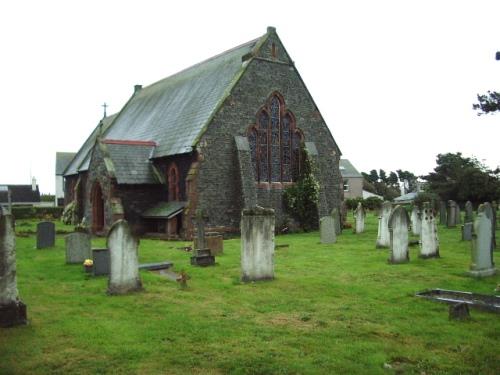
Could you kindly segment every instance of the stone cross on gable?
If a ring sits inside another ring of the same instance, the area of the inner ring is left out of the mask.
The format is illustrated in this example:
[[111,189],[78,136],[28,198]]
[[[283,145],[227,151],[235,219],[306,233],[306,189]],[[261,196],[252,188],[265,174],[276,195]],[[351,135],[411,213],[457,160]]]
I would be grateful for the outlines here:
[[102,106],[104,109],[104,113],[103,118],[105,118],[107,116],[106,111],[106,110],[108,106],[105,102]]
[[197,209],[195,215],[195,220],[197,231],[197,241],[199,249],[205,249],[206,246],[205,241],[205,225],[208,220],[208,217],[202,209]]

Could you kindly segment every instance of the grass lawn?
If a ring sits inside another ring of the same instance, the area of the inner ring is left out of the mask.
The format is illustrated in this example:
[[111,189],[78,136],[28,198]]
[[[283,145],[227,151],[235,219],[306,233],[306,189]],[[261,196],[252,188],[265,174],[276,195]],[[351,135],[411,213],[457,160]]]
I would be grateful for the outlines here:
[[[411,247],[410,264],[392,265],[387,264],[388,250],[375,250],[377,220],[369,213],[365,233],[358,235],[346,230],[334,245],[320,245],[318,232],[278,236],[275,243],[290,245],[275,251],[275,281],[243,284],[239,280],[240,239],[224,241],[224,255],[217,257],[216,267],[198,268],[189,265],[190,254],[176,248],[188,243],[142,240],[139,249],[140,262],[173,261],[175,271],[186,270],[190,277],[188,290],[181,290],[177,284],[153,273],[140,271],[145,292],[124,296],[106,296],[107,278],[86,276],[81,265],[65,265],[64,236],[58,234],[55,249],[35,250],[35,235],[17,238],[17,266],[20,297],[28,308],[29,326],[0,330],[0,374],[359,374],[500,374],[500,315],[473,310],[469,321],[448,321],[448,305],[413,297],[415,292],[430,288],[456,289],[491,294],[500,282],[500,275],[478,280],[466,276],[470,261],[470,243],[460,241],[460,230],[439,227],[441,259],[418,259],[418,247]],[[20,221],[17,230],[34,230],[34,223]],[[105,239],[93,239],[94,246],[104,245]],[[500,265],[500,255],[496,251],[496,263]],[[58,229],[71,229],[58,224]]]

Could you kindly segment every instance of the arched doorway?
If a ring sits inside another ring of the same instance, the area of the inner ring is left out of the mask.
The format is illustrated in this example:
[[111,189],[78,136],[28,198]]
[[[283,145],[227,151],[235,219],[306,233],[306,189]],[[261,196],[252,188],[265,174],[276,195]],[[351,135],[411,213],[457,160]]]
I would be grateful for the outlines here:
[[101,232],[104,227],[104,203],[102,191],[100,184],[97,182],[95,182],[92,192],[92,229],[94,233]]

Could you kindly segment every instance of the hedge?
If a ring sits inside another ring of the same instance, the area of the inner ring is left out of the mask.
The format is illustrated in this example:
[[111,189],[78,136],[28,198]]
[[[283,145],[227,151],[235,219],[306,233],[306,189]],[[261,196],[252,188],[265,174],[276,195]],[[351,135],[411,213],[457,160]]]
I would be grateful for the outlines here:
[[60,218],[62,213],[63,209],[62,207],[44,207],[22,206],[12,206],[12,212],[13,216],[17,219],[28,219],[35,218],[39,219],[44,218],[48,216],[52,218]]

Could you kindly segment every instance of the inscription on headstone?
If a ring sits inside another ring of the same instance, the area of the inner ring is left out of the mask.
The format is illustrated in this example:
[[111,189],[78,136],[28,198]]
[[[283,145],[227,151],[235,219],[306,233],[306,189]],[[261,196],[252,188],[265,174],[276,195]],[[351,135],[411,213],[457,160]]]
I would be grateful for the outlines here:
[[394,208],[391,214],[388,225],[390,234],[390,254],[389,263],[403,263],[409,261],[408,240],[408,235],[410,220],[405,208],[399,205]]
[[37,240],[36,245],[37,249],[40,249],[54,247],[55,243],[55,224],[52,222],[41,222],[37,224]]

